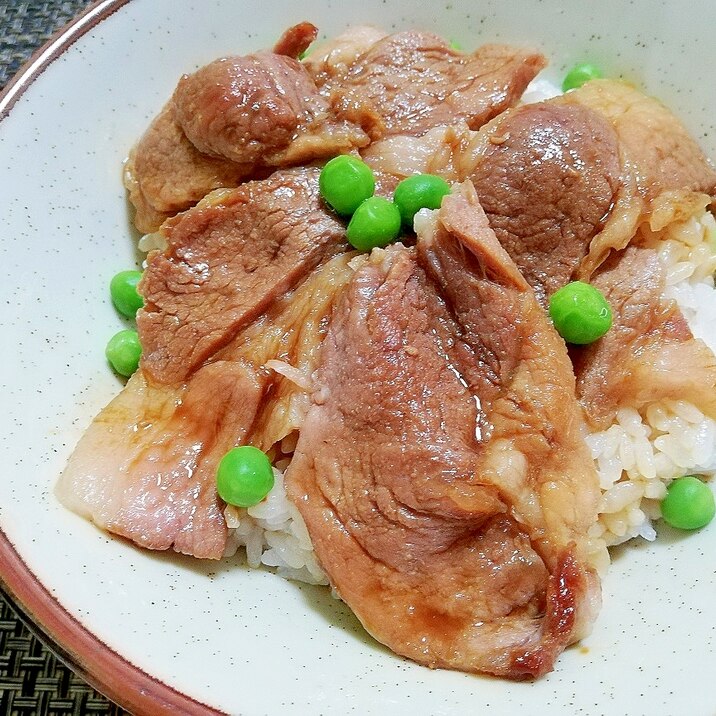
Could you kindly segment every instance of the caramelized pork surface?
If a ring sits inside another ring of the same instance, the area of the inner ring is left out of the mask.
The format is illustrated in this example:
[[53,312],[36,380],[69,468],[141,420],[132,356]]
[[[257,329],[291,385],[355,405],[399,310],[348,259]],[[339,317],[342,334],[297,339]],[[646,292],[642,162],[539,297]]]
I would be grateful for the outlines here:
[[[339,256],[313,272],[295,291],[276,298],[268,310],[185,380],[160,385],[140,370],[131,378],[121,393],[97,416],[76,447],[56,487],[57,497],[69,508],[93,521],[96,525],[149,549],[168,549],[201,558],[219,559],[224,553],[227,537],[222,503],[216,492],[216,468],[222,456],[237,444],[254,444],[266,450],[299,426],[308,404],[307,387],[335,298],[352,273],[348,266],[349,256]],[[268,367],[274,360],[293,367],[307,382],[301,385]]]
[[318,558],[336,589],[374,636],[395,651],[425,664],[523,678],[548,672],[561,650],[588,630],[599,600],[598,580],[586,562],[584,543],[587,526],[596,519],[597,480],[580,433],[580,419],[567,352],[518,270],[499,245],[472,192],[446,198],[437,219],[420,229],[417,252],[399,245],[374,255],[354,276],[329,327],[317,376],[318,387],[286,476],[287,489],[307,523]]
[[259,315],[282,294],[293,287],[324,259],[345,249],[345,227],[325,207],[319,197],[317,168],[278,171],[267,180],[249,182],[237,188],[212,195],[194,209],[166,222],[162,230],[168,248],[150,254],[141,287],[146,307],[138,314],[137,324],[143,350],[142,367],[146,375],[156,382],[172,384],[185,379],[199,366]]
[[547,64],[542,54],[500,45],[486,45],[471,53],[462,53],[452,49],[446,41],[436,35],[414,31],[406,31],[383,37],[346,67],[321,67],[316,77],[323,93],[345,95],[345,101],[355,106],[372,107],[380,118],[381,132],[375,132],[373,137],[396,135],[420,136],[433,127],[452,124],[462,119],[474,130],[517,102],[528,83]]
[[135,222],[139,230],[146,233],[156,231],[164,219],[194,205],[215,188],[234,187],[247,178],[265,176],[275,169],[328,158],[368,143],[369,139],[360,126],[362,115],[355,111],[350,117],[334,112],[326,98],[319,94],[313,79],[296,58],[315,37],[316,28],[308,22],[287,29],[272,51],[223,58],[181,78],[172,98],[131,152],[125,172],[125,182],[136,210]]
[[[432,172],[451,180],[471,178],[494,231],[545,307],[550,294],[573,279],[591,280],[609,298],[614,314],[614,326],[604,338],[588,348],[573,348],[578,394],[594,429],[603,429],[611,423],[620,404],[639,408],[654,400],[679,397],[693,401],[706,414],[713,415],[714,356],[703,342],[694,338],[677,306],[664,298],[664,272],[654,252],[638,247],[642,241],[641,226],[658,232],[673,222],[684,221],[713,197],[716,175],[701,150],[677,118],[659,102],[620,82],[602,79],[552,100],[508,110],[476,133],[463,126],[435,129],[421,137],[392,137],[372,145],[363,154],[374,169],[398,179],[413,173]],[[636,247],[623,250],[632,241]]]

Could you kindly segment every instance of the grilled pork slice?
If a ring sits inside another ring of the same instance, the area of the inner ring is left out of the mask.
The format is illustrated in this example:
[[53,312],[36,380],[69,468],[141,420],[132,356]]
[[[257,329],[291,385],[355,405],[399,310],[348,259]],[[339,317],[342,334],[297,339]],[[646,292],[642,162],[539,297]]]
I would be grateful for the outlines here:
[[[315,38],[316,28],[308,23],[302,23],[285,31],[272,52],[266,51],[220,59],[181,79],[170,101],[150,126],[131,153],[125,169],[125,184],[136,210],[135,225],[144,233],[156,231],[164,219],[192,206],[213,189],[236,186],[246,178],[264,176],[274,169],[332,156],[367,144],[369,139],[358,123],[349,118],[335,114],[324,96],[320,95],[312,78],[296,57]],[[360,121],[361,113],[352,114]]]
[[589,249],[590,243],[603,227],[620,186],[621,174],[617,136],[612,127],[598,113],[579,105],[563,105],[555,100],[517,108],[499,118],[480,137],[479,159],[470,175],[497,238],[515,262],[544,305],[551,294],[573,278]]
[[310,66],[323,95],[342,98],[346,106],[372,108],[379,118],[371,135],[373,139],[394,134],[420,136],[433,127],[454,124],[462,119],[475,130],[517,102],[527,85],[546,64],[544,56],[539,53],[501,45],[486,45],[471,53],[457,52],[441,37],[428,33],[406,30],[380,39],[352,62],[330,64],[326,62]]
[[708,415],[716,416],[716,357],[703,341],[694,337],[676,303],[664,297],[665,271],[654,250],[630,245],[622,252],[612,254],[592,278],[593,285],[603,292],[612,307],[614,318],[613,326],[605,336],[594,344],[582,348],[574,347],[572,353],[577,381],[577,394],[593,426],[603,430],[613,422],[619,405],[627,405],[639,409],[652,402],[667,398],[692,402]]
[[614,206],[602,231],[591,244],[589,254],[580,267],[579,276],[586,281],[606,258],[611,250],[621,250],[632,240],[641,224],[654,221],[655,214],[675,211],[697,199],[693,194],[705,194],[713,199],[716,195],[716,173],[698,144],[678,118],[659,101],[640,92],[626,83],[612,80],[595,80],[572,92],[567,93],[560,101],[585,106],[602,115],[613,127],[618,137],[622,174],[621,186],[616,196]]
[[436,36],[412,31],[385,37],[377,30],[358,27],[355,33],[345,33],[315,52],[305,65],[295,59],[315,35],[315,27],[305,22],[285,32],[273,51],[223,58],[181,78],[171,100],[132,152],[125,173],[125,182],[137,211],[135,222],[142,232],[155,231],[166,217],[191,206],[212,189],[236,185],[246,178],[269,173],[272,169],[305,163],[361,148],[385,134],[421,134],[432,127],[464,121],[476,128],[514,103],[545,62],[542,55],[503,46],[486,46],[471,54],[458,53]]
[[[215,484],[216,468],[221,457],[235,445],[249,443],[267,449],[297,428],[308,405],[307,389],[334,299],[353,272],[348,268],[349,254],[335,258],[314,271],[295,291],[277,298],[269,310],[185,380],[170,384],[157,384],[141,370],[131,378],[124,389],[95,419],[77,445],[55,489],[62,504],[94,522],[99,527],[129,539],[143,547],[160,550],[170,549],[197,557],[217,559],[224,554],[228,534]],[[269,367],[275,362],[294,369],[288,378]]]
[[599,581],[586,560],[585,532],[596,519],[597,480],[580,433],[581,421],[568,354],[518,270],[498,243],[471,189],[444,199],[442,210],[419,229],[418,251],[398,246],[376,251],[356,273],[335,311],[322,349],[316,391],[286,477],[287,490],[306,521],[319,560],[333,584],[370,633],[393,650],[423,664],[525,679],[549,672],[561,650],[587,632],[599,605]]
[[470,179],[476,188],[482,205],[498,238],[545,306],[549,295],[575,277],[594,237],[601,232],[621,185],[622,171],[616,132],[602,116],[587,107],[553,100],[509,109],[476,133],[464,125],[435,128],[421,137],[396,136],[374,143],[364,151],[364,158],[375,170],[396,179],[422,172],[437,174],[450,181]]
[[265,311],[275,299],[294,286],[324,259],[345,249],[345,226],[326,210],[320,199],[317,168],[278,171],[267,180],[248,182],[237,188],[213,193],[193,209],[167,221],[161,231],[167,245],[164,250],[151,253],[141,286],[146,306],[137,316],[137,325],[143,350],[142,365],[145,374],[154,382],[174,384],[183,380],[219,349],[228,344],[238,332]]

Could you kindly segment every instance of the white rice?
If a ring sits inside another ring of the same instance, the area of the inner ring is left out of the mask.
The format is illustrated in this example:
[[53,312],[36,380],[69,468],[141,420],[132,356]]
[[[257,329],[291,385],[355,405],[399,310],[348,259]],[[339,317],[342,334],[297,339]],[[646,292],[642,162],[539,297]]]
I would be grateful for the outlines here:
[[306,526],[298,510],[287,498],[284,487],[284,473],[274,467],[274,486],[265,500],[255,506],[245,509],[227,505],[224,515],[231,534],[226,554],[234,554],[240,546],[245,548],[247,564],[255,569],[261,566],[274,567],[280,576],[313,584],[328,584],[328,580],[317,562]]

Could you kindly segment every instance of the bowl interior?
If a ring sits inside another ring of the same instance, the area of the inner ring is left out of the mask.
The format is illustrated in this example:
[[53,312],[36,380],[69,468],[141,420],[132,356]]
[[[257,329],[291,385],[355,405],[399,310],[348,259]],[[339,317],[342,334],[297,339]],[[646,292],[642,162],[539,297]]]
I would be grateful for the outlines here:
[[[4,367],[0,382],[4,474],[0,484],[0,526],[35,575],[66,608],[104,642],[149,673],[201,701],[233,713],[340,711],[362,713],[462,713],[482,706],[551,714],[556,708],[593,713],[617,704],[620,713],[677,712],[682,694],[703,695],[705,669],[716,664],[716,643],[702,635],[716,633],[716,615],[705,607],[713,600],[713,561],[705,557],[716,549],[714,526],[686,539],[664,533],[658,543],[620,550],[605,584],[605,607],[591,637],[563,655],[554,674],[534,684],[517,684],[445,671],[431,671],[394,656],[366,635],[348,609],[323,589],[291,584],[267,572],[249,571],[237,559],[208,563],[142,551],[104,534],[58,505],[51,490],[73,446],[95,413],[122,388],[104,363],[105,341],[123,325],[108,301],[108,278],[140,261],[121,182],[121,167],[128,150],[169,95],[179,76],[223,54],[242,53],[268,45],[289,25],[308,18],[328,37],[354,23],[371,23],[389,30],[415,27],[438,32],[468,48],[494,41],[541,47],[552,60],[546,76],[558,82],[572,62],[587,60],[600,64],[608,76],[625,76],[676,109],[711,156],[716,156],[716,83],[705,81],[716,54],[711,35],[716,22],[716,4],[704,2],[684,8],[672,2],[588,2],[455,0],[441,4],[369,0],[351,5],[332,1],[252,3],[245,0],[131,0],[76,40],[28,88],[0,123],[0,208]],[[669,680],[658,674],[668,661]]]

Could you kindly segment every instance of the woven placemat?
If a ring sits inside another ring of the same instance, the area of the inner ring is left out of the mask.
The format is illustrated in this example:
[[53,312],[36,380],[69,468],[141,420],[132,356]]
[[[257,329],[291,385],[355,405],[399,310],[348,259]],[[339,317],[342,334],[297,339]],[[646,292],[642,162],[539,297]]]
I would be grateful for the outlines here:
[[[34,636],[20,619],[12,604],[0,592],[0,714],[7,716],[117,716],[127,713],[98,693],[62,663]],[[58,29],[68,22],[88,5],[92,0],[73,0],[34,2],[14,0],[0,0],[0,91],[25,61]]]
[[48,0],[40,2],[13,0],[0,0],[0,90],[4,86],[20,67],[31,55],[40,46],[58,29],[68,22],[89,4],[91,0]]
[[55,657],[25,626],[6,598],[0,594],[0,713],[9,716],[106,716],[116,716],[127,713],[95,691]]

